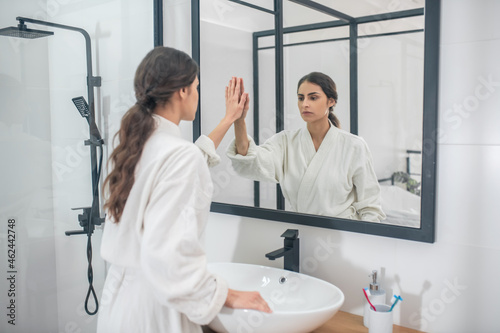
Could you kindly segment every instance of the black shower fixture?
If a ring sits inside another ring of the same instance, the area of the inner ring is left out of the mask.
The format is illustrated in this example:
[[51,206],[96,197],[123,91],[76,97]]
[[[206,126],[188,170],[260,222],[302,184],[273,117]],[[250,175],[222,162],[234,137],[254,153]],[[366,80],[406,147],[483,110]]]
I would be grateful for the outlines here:
[[4,36],[21,38],[34,39],[54,35],[54,33],[50,31],[38,30],[32,29],[28,29],[24,23],[21,19],[17,27],[11,27],[0,29],[0,35]]
[[[36,38],[53,35],[53,32],[40,30],[28,29],[26,23],[41,25],[67,30],[74,31],[81,33],[85,39],[86,49],[86,56],[87,74],[86,81],[87,85],[88,103],[82,104],[80,100],[80,106],[85,108],[86,117],[89,124],[89,129],[90,139],[84,143],[90,146],[91,152],[92,184],[92,194],[93,198],[92,205],[92,213],[89,219],[89,223],[95,225],[101,225],[103,218],[100,217],[100,209],[98,191],[97,187],[99,183],[98,175],[97,151],[97,147],[102,147],[104,142],[99,134],[95,121],[94,87],[101,87],[101,77],[92,75],[92,63],[91,42],[90,35],[84,29],[45,21],[22,17],[15,17],[19,23],[17,28],[11,27],[0,29],[0,36],[6,36],[24,38]],[[72,232],[69,234],[76,234]]]
[[[86,118],[89,125],[89,131],[90,139],[84,142],[90,149],[92,185],[92,205],[88,207],[73,208],[73,210],[83,210],[83,214],[79,214],[78,219],[83,230],[65,231],[66,236],[82,234],[87,235],[87,248],[89,288],[85,302],[85,311],[90,315],[96,314],[98,310],[98,300],[93,286],[92,253],[91,237],[96,225],[102,225],[105,219],[100,217],[99,193],[98,188],[101,171],[103,155],[103,147],[104,141],[101,137],[95,121],[94,87],[101,87],[101,77],[92,75],[92,65],[91,42],[90,35],[83,29],[75,27],[44,21],[21,17],[16,17],[19,22],[18,27],[9,27],[0,29],[0,36],[4,36],[33,39],[53,35],[53,32],[40,30],[28,29],[25,22],[57,28],[79,32],[84,36],[86,45],[86,55],[87,75],[86,80],[89,105],[82,96],[72,99],[82,117]],[[88,310],[88,302],[91,295],[93,296],[96,306],[94,311]],[[98,164],[97,157],[97,147],[99,147],[101,152]]]
[[100,136],[95,121],[94,87],[101,87],[101,77],[92,75],[92,63],[91,42],[90,35],[84,29],[45,21],[22,17],[15,17],[19,23],[17,28],[11,27],[0,29],[0,36],[6,36],[24,38],[37,38],[55,34],[49,31],[36,30],[27,28],[26,23],[29,23],[78,32],[82,34],[85,40],[86,48],[86,58],[87,76],[86,78],[88,99],[88,105],[79,105],[85,107],[86,117],[89,124],[89,129],[90,139],[84,143],[90,146],[91,154],[92,182],[92,194],[93,198],[92,205],[92,213],[89,219],[89,223],[96,225],[100,225],[103,219],[101,218],[99,213],[100,209],[98,192],[97,187],[99,183],[98,175],[97,148],[101,146],[104,142]]
[[72,99],[72,100],[82,117],[87,118],[89,117],[90,112],[88,104],[85,100],[83,96],[79,96],[81,97],[76,97]]
[[94,120],[90,116],[90,111],[88,103],[86,101],[83,96],[79,96],[81,97],[76,97],[72,99],[73,102],[82,117],[87,119],[87,121],[90,127],[91,137],[91,138],[95,138],[97,141],[93,144],[103,144],[104,142],[100,134],[97,126]]

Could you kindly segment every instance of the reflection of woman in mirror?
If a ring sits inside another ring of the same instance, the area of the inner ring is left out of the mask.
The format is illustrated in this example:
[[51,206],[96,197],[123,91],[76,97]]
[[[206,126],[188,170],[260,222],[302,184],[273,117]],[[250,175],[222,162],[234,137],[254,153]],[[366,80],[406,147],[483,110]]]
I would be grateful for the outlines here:
[[306,123],[306,127],[296,130],[286,130],[278,133],[259,146],[247,135],[245,121],[248,105],[247,101],[242,117],[235,122],[235,138],[228,148],[227,155],[232,161],[232,165],[238,174],[254,180],[276,182],[280,184],[284,196],[291,206],[291,210],[303,213],[331,216],[343,218],[371,221],[381,221],[386,217],[381,208],[380,197],[380,188],[373,167],[371,154],[366,143],[362,138],[340,129],[340,122],[334,114],[333,109],[337,102],[338,97],[335,84],[329,76],[318,72],[312,72],[299,80],[297,92],[299,109],[302,118]]

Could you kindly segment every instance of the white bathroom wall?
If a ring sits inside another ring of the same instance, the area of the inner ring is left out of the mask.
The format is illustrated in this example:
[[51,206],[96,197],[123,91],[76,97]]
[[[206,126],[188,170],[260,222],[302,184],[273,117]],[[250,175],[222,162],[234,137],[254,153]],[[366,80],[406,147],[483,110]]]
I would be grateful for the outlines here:
[[282,267],[282,260],[268,261],[263,255],[282,246],[281,233],[288,228],[299,228],[301,240],[301,271],[326,280],[341,288],[347,298],[341,310],[362,315],[363,296],[361,288],[368,285],[370,271],[377,268],[381,273],[381,283],[388,291],[389,298],[393,293],[400,293],[405,300],[395,310],[395,323],[428,332],[449,333],[472,332],[491,333],[500,331],[499,306],[500,291],[496,287],[500,270],[500,247],[497,240],[500,229],[497,214],[500,161],[500,114],[497,109],[500,104],[500,25],[495,17],[500,10],[500,2],[492,0],[443,0],[441,14],[440,72],[437,212],[436,219],[436,242],[431,244],[339,231],[211,213],[207,233],[207,249],[210,261],[242,262]]
[[[0,256],[1,260],[0,297],[1,318],[0,332],[54,332],[57,327],[57,302],[56,293],[57,285],[54,234],[54,217],[51,160],[51,148],[50,97],[48,88],[50,74],[47,66],[48,60],[48,39],[29,40],[0,37],[0,204]],[[17,26],[16,16],[25,16],[41,18],[45,16],[46,1],[9,2],[2,0],[0,4],[0,27]]]
[[[88,316],[84,309],[84,303],[88,288],[86,247],[88,238],[84,235],[65,236],[64,231],[81,229],[77,218],[82,211],[71,208],[90,206],[92,200],[89,147],[83,144],[88,137],[88,126],[71,101],[73,97],[84,96],[87,101],[85,41],[81,33],[53,28],[48,28],[55,34],[48,38],[33,40],[0,37],[0,64],[1,108],[0,112],[1,176],[1,230],[2,271],[0,303],[5,310],[9,300],[6,288],[10,287],[4,275],[7,271],[7,218],[15,218],[17,230],[16,248],[18,271],[16,290],[18,318],[15,326],[8,324],[3,310],[0,332],[95,332],[97,316]],[[110,0],[104,1],[84,0],[64,1],[60,0],[15,2],[1,0],[0,27],[17,25],[16,16],[23,16],[83,28],[91,35],[93,74],[102,77],[102,87],[94,89],[95,95],[97,122],[106,144],[104,151],[106,163],[110,143],[126,110],[135,103],[132,80],[137,66],[147,52],[153,48],[153,2],[136,0]],[[105,272],[105,264],[99,255],[102,230],[98,228],[92,237],[93,255],[94,287],[100,300]],[[87,304],[90,312],[96,308],[92,296]],[[29,28],[47,29],[42,26],[28,24]],[[106,175],[104,166],[101,182]]]

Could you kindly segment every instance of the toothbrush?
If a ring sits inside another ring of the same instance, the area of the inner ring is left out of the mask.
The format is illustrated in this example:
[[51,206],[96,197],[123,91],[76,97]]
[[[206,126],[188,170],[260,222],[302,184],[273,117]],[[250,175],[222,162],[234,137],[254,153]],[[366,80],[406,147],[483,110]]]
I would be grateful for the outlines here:
[[400,300],[403,301],[402,297],[400,296],[398,296],[394,295],[394,296],[396,299],[392,305],[389,311],[390,312],[392,311],[394,307]]
[[369,297],[371,294],[369,290],[367,289],[369,288],[363,288],[363,291],[366,298],[368,302],[374,311],[376,311],[376,309],[371,302],[370,303]]

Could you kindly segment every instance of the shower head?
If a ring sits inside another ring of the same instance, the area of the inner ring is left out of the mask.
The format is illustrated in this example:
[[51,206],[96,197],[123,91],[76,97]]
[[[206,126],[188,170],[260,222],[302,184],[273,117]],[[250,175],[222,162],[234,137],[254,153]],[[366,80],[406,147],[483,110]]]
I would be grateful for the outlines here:
[[89,117],[89,112],[90,114],[89,107],[83,96],[79,96],[81,97],[76,97],[72,99],[72,100],[74,104],[78,110],[82,117],[87,118]]
[[76,107],[83,118],[86,118],[88,123],[90,127],[90,131],[96,140],[95,144],[96,143],[99,144],[103,144],[104,142],[100,134],[94,119],[93,120],[90,116],[90,111],[88,103],[86,101],[83,96],[79,96],[81,97],[76,97],[72,99],[73,102]]
[[13,37],[32,39],[44,37],[49,36],[54,34],[53,32],[49,31],[30,29],[27,28],[23,21],[19,22],[18,27],[9,27],[0,29],[0,35],[4,36]]

